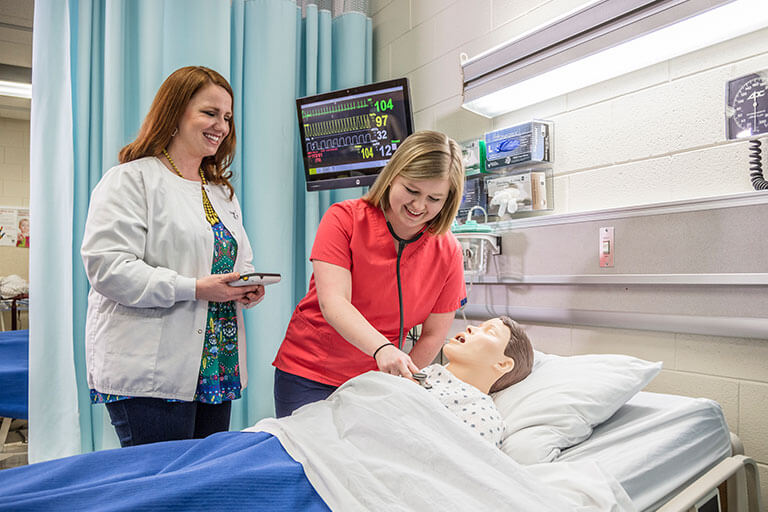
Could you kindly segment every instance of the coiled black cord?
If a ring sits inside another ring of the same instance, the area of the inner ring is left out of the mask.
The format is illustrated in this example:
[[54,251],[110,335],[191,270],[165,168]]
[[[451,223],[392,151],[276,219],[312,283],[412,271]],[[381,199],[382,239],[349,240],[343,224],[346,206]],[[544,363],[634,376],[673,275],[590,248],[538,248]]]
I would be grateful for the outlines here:
[[755,190],[768,190],[768,183],[763,175],[762,167],[761,148],[760,150],[761,143],[759,140],[755,139],[750,141],[750,150],[749,148],[750,156],[749,160],[750,166],[750,173],[751,181]]

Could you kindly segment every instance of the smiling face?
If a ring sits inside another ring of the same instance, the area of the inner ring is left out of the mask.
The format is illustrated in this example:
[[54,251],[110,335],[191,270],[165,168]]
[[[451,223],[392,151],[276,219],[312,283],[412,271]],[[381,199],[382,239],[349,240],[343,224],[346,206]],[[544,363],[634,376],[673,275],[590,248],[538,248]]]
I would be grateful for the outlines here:
[[177,135],[173,137],[170,147],[175,151],[184,151],[188,156],[202,159],[208,156],[215,155],[221,143],[229,133],[232,114],[232,100],[226,89],[210,82],[192,96],[179,122]]
[[459,333],[444,346],[443,353],[451,363],[464,364],[475,366],[490,366],[506,358],[504,353],[511,336],[511,330],[498,318],[493,318],[483,323],[479,326],[468,326],[465,332]]
[[425,225],[439,214],[449,196],[450,184],[448,177],[422,180],[407,179],[401,175],[393,179],[389,193],[389,207],[385,212],[396,233],[402,238],[409,239],[418,233]]
[[26,219],[21,219],[19,223],[19,230],[23,235],[27,236],[29,233],[29,221]]

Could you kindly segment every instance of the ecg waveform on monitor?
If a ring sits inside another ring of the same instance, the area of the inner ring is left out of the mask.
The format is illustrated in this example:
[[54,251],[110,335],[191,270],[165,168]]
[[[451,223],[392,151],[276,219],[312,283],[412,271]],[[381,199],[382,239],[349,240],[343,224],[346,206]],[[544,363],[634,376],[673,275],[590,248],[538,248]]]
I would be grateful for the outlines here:
[[368,100],[362,99],[328,105],[316,108],[308,109],[302,112],[303,119],[306,119],[322,115],[329,115],[342,112],[346,112],[358,109],[368,109],[370,105],[369,106],[370,97]]
[[311,141],[306,144],[307,151],[319,151],[332,149],[346,146],[364,144],[369,144],[373,142],[373,140],[370,133],[363,133],[355,135],[344,135],[337,137],[331,137],[324,139]]
[[339,133],[370,129],[371,127],[371,120],[369,115],[359,115],[358,116],[335,119],[313,123],[308,123],[304,125],[306,137],[312,137],[332,135]]

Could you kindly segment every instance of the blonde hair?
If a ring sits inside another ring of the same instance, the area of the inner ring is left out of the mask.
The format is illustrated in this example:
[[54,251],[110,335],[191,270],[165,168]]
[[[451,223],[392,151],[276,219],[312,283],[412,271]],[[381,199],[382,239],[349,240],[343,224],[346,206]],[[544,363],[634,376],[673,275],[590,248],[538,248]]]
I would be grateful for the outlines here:
[[[216,71],[202,66],[187,66],[174,71],[161,85],[145,118],[135,140],[122,148],[119,154],[119,163],[124,163],[148,156],[159,156],[168,145],[192,97],[201,89],[211,83],[224,88],[230,96],[234,106],[234,98],[232,88],[226,79]],[[234,120],[232,116],[229,120],[229,132],[220,145],[215,155],[203,158],[201,166],[208,182],[226,186],[229,190],[231,199],[235,191],[229,181],[233,174],[228,169],[234,159],[236,140]]]
[[381,172],[367,194],[362,198],[370,203],[383,209],[390,208],[389,195],[391,184],[398,175],[413,180],[425,180],[439,178],[449,178],[449,192],[441,211],[429,224],[429,231],[437,236],[448,232],[457,213],[462,199],[465,173],[460,146],[445,134],[434,131],[420,131],[414,133],[405,139]]

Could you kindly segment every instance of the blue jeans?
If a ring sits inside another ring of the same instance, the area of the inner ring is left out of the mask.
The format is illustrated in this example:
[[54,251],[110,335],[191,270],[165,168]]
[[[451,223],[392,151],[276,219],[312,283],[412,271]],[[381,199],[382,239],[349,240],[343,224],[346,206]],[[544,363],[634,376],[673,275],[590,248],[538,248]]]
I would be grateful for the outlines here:
[[229,427],[231,408],[231,401],[226,401],[219,404],[208,404],[197,402],[170,402],[161,398],[140,397],[121,400],[106,404],[112,424],[115,428],[122,447],[139,445],[163,441],[204,438],[213,433],[227,431]]
[[276,416],[278,418],[291,415],[294,410],[306,404],[326,399],[337,387],[321,383],[275,369],[274,388],[274,393]]

